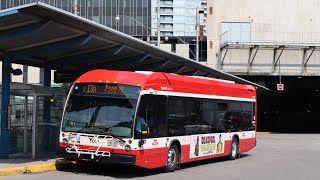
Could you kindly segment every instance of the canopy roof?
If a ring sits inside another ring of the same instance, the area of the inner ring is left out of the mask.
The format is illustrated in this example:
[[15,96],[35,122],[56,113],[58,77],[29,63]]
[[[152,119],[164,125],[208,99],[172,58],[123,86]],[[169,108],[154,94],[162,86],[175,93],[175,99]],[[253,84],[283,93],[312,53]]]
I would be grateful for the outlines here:
[[[15,83],[11,83],[10,86],[10,93],[11,95],[22,96],[32,96],[35,94],[37,94],[37,96],[50,96],[54,94],[63,94],[63,92],[62,90],[49,87],[47,87],[40,85],[33,84]],[[1,92],[1,87],[2,85],[0,83],[0,94]]]

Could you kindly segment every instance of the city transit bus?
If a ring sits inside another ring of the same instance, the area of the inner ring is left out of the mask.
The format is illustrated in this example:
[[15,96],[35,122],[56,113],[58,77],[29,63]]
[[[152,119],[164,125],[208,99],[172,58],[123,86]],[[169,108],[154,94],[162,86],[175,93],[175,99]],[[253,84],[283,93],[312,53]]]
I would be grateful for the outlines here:
[[178,168],[180,164],[195,161],[225,156],[233,160],[237,158],[240,153],[248,151],[256,146],[256,136],[255,129],[257,121],[256,90],[253,86],[239,84],[229,81],[203,77],[186,76],[157,72],[134,72],[103,70],[94,70],[84,74],[75,81],[70,90],[64,110],[59,143],[61,156],[67,159],[103,163],[113,163],[137,166],[150,169],[163,167],[167,171],[173,171]]

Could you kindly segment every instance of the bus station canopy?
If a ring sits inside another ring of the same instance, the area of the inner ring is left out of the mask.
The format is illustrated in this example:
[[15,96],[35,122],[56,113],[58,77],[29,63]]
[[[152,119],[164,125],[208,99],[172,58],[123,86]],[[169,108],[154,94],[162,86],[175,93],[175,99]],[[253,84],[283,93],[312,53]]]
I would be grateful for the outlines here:
[[[50,96],[58,94],[62,94],[64,93],[60,90],[49,87],[47,87],[40,85],[33,84],[29,84],[13,82],[10,85],[10,94],[14,96],[34,96],[35,94],[38,96]],[[0,84],[0,93],[2,88],[1,87],[2,85]]]
[[[100,24],[65,11],[39,2],[0,11],[0,60],[8,60],[13,63],[38,67],[45,67],[53,70],[57,70],[56,75],[62,74],[66,77],[71,76],[75,78],[82,73],[95,69],[123,70],[132,71],[158,71],[193,76],[202,76],[229,80],[244,84],[250,84],[265,89],[262,86],[230,74],[214,69],[190,59],[182,57],[173,53],[165,51],[153,45],[130,36]],[[71,77],[70,81],[74,80]]]

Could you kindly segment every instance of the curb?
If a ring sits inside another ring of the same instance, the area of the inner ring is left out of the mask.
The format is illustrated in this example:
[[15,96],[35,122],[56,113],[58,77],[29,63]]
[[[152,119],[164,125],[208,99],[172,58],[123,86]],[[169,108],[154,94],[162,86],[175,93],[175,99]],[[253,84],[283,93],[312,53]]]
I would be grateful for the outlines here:
[[67,162],[63,161],[65,162],[55,162],[44,164],[40,164],[24,166],[16,167],[12,168],[8,168],[0,169],[0,178],[2,177],[16,175],[28,174],[35,173],[46,172],[51,171],[55,171],[71,165],[75,165],[77,163],[75,162]]
[[256,132],[256,134],[273,134],[270,132]]

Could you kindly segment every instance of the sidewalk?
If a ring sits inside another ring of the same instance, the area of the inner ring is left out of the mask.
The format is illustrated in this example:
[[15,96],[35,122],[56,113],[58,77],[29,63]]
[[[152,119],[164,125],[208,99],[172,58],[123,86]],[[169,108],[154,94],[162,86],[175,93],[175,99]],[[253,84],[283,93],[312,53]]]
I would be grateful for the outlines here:
[[71,162],[60,158],[54,158],[50,159],[38,159],[34,160],[30,159],[0,159],[0,178],[6,176],[22,174],[39,173],[39,172],[54,171],[60,168],[62,168],[66,166],[70,166],[71,164],[75,164],[75,162]]

